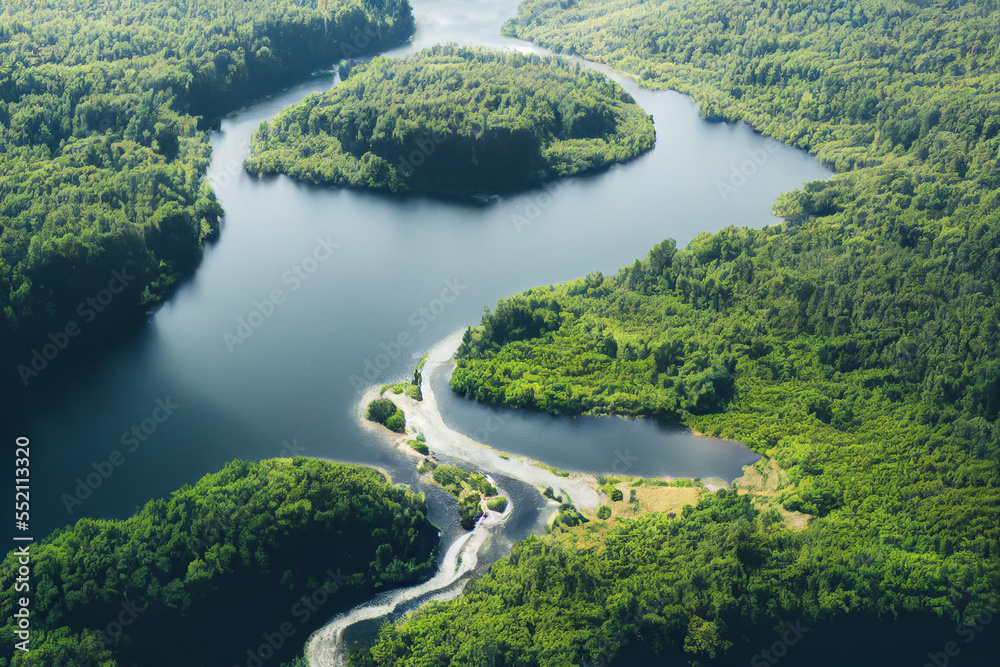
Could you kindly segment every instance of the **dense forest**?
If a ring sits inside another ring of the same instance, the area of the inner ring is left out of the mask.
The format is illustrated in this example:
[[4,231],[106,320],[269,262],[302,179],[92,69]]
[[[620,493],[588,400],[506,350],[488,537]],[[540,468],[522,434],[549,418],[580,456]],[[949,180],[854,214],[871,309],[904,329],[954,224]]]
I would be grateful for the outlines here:
[[257,175],[283,173],[307,182],[389,190],[393,192],[420,192],[454,195],[478,195],[509,191],[552,178],[596,169],[634,157],[654,146],[655,132],[652,121],[620,86],[601,75],[561,59],[440,45],[404,59],[379,58],[351,70],[349,78],[326,93],[312,95],[285,110],[255,134],[246,168]]
[[216,234],[222,212],[211,187],[204,179],[210,148],[199,117],[208,120],[298,73],[400,42],[413,32],[412,16],[407,0],[280,0],[5,0],[0,23],[0,310],[0,349],[4,358],[4,385],[30,384],[59,351],[42,351],[46,344],[66,349],[71,336],[97,340],[96,332],[111,332],[157,303],[198,262],[204,242]]
[[694,96],[706,118],[747,121],[761,131],[810,151],[837,168],[837,176],[781,197],[774,206],[783,223],[761,230],[733,227],[700,236],[682,250],[668,240],[613,276],[595,275],[505,299],[463,340],[452,388],[481,400],[568,414],[622,414],[676,418],[702,432],[747,442],[788,477],[772,494],[783,506],[815,517],[798,532],[745,496],[722,491],[674,518],[655,515],[617,522],[595,546],[575,550],[552,538],[529,539],[455,601],[437,604],[397,625],[386,625],[377,644],[354,661],[382,665],[437,665],[456,655],[466,664],[604,664],[638,646],[672,660],[725,664],[741,662],[782,635],[773,629],[799,620],[817,635],[837,627],[803,664],[922,664],[974,627],[953,664],[993,665],[1000,653],[998,626],[981,624],[1000,607],[1000,142],[1000,12],[994,2],[796,1],[559,2],[528,0],[505,31],[552,48],[604,61],[635,74],[646,86],[682,89]]
[[[194,665],[245,664],[244,645],[257,649],[263,635],[289,621],[297,637],[262,658],[294,657],[309,633],[338,611],[383,588],[401,584],[429,574],[438,531],[427,519],[424,497],[387,483],[381,473],[362,467],[298,458],[251,462],[234,461],[221,470],[175,492],[169,500],[155,499],[123,522],[85,518],[31,546],[31,588],[27,592],[15,590],[19,561],[12,551],[0,566],[0,609],[3,615],[1,664],[14,666],[109,667],[138,660],[144,665]],[[15,598],[30,597],[31,621],[30,653],[15,651]]]

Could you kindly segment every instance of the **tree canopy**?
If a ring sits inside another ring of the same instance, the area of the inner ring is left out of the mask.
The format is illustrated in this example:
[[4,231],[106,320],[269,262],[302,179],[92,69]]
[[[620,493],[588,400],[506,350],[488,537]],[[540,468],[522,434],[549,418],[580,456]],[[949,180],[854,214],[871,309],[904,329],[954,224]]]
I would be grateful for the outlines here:
[[[423,496],[387,483],[381,473],[368,468],[300,458],[256,462],[232,461],[227,467],[173,493],[171,498],[151,500],[133,516],[122,521],[85,518],[31,545],[31,589],[16,591],[17,553],[9,552],[0,567],[0,608],[4,615],[0,664],[15,666],[112,666],[138,658],[142,664],[216,664],[205,651],[206,645],[227,647],[235,660],[242,645],[257,646],[261,632],[274,630],[283,621],[303,622],[294,605],[316,600],[318,589],[338,600],[314,615],[309,632],[336,610],[382,588],[406,583],[431,572],[438,531],[428,520]],[[30,597],[32,639],[29,653],[14,650],[17,598]],[[126,604],[136,622],[109,634],[107,629]]]
[[255,134],[246,168],[257,175],[284,173],[302,181],[404,192],[425,192],[441,194],[483,194],[515,190],[553,177],[573,175],[634,157],[652,147],[656,139],[652,121],[620,86],[597,73],[561,59],[446,45],[437,46],[405,59],[378,58],[350,71],[350,77],[324,94],[315,94],[285,110]]
[[[48,342],[45,334],[62,329],[69,319],[109,333],[158,302],[199,261],[202,245],[216,233],[222,212],[211,187],[204,179],[210,147],[196,117],[213,118],[297,73],[405,39],[414,29],[407,0],[248,0],[212,2],[193,0],[6,0],[0,22],[0,347],[10,358]],[[81,314],[76,307],[106,288],[116,269],[134,278],[100,318]]]
[[[694,96],[706,118],[747,121],[761,131],[808,150],[837,169],[837,176],[782,196],[774,206],[783,223],[760,230],[733,227],[698,237],[684,250],[667,240],[612,277],[596,273],[563,285],[537,288],[502,301],[463,340],[451,386],[482,401],[558,412],[673,417],[707,434],[744,441],[787,475],[773,495],[786,508],[816,517],[800,532],[788,531],[748,499],[723,492],[673,519],[656,515],[619,522],[590,550],[567,549],[551,537],[526,542],[458,600],[442,603],[384,630],[377,644],[357,660],[380,665],[440,664],[444,655],[479,664],[571,664],[606,662],[629,641],[700,663],[733,664],[726,656],[753,625],[771,627],[798,617],[821,628],[850,619],[897,621],[908,633],[877,638],[900,656],[921,633],[914,619],[940,619],[946,642],[958,623],[1000,606],[1000,177],[996,164],[1000,147],[1000,11],[994,1],[905,3],[876,0],[647,1],[527,0],[505,31],[560,51],[578,53],[633,73],[647,86],[680,89]],[[979,644],[983,656],[996,657],[996,630]],[[462,632],[447,630],[460,617]]]

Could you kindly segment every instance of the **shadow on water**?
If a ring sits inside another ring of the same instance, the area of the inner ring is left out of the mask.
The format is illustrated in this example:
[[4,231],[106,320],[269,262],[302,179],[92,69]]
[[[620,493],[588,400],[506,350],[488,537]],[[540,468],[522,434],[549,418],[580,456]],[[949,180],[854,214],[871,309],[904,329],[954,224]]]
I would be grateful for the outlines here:
[[499,450],[527,456],[556,467],[599,475],[628,475],[654,477],[720,478],[728,482],[742,475],[742,468],[759,460],[760,456],[741,443],[696,435],[689,429],[676,423],[655,420],[584,416],[576,417],[556,416],[536,410],[484,405],[460,395],[450,389],[451,365],[441,365],[430,379],[443,419],[452,428]]

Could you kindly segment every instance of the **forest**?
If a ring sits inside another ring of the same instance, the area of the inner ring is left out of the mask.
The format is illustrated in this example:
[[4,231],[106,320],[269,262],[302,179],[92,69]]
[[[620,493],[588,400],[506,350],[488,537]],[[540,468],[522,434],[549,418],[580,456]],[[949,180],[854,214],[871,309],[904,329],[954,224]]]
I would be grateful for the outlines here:
[[[31,590],[14,590],[19,561],[12,550],[0,566],[0,610],[3,616],[1,666],[107,667],[139,661],[144,665],[242,665],[247,659],[240,647],[257,647],[263,633],[290,622],[299,639],[262,657],[279,662],[300,652],[306,636],[334,614],[381,590],[430,575],[438,529],[429,522],[424,496],[387,483],[382,474],[369,468],[298,458],[254,462],[236,461],[163,499],[152,500],[128,520],[83,519],[31,545]],[[30,652],[15,651],[15,599],[29,595],[32,627]]]
[[350,71],[350,77],[324,94],[315,94],[286,109],[271,122],[261,125],[252,142],[246,170],[261,176],[282,173],[307,182],[386,190],[391,192],[473,196],[513,191],[549,179],[595,170],[634,157],[655,145],[653,121],[616,82],[562,59],[445,45],[402,59],[377,58]]
[[797,654],[796,664],[922,664],[957,633],[977,626],[986,635],[967,646],[957,664],[991,665],[1000,653],[1000,632],[981,621],[1000,608],[1000,99],[1000,11],[995,2],[801,0],[640,2],[527,0],[504,31],[561,52],[580,54],[635,74],[645,86],[686,91],[710,121],[746,121],[759,131],[809,151],[838,170],[834,178],[779,197],[773,209],[783,222],[760,230],[734,226],[698,237],[683,249],[669,239],[611,277],[596,273],[562,285],[536,288],[501,301],[463,340],[451,386],[479,400],[564,414],[612,414],[673,419],[706,434],[745,442],[788,477],[772,494],[784,508],[812,516],[804,530],[792,530],[746,495],[719,490],[673,518],[654,514],[614,523],[596,546],[574,550],[552,536],[528,539],[454,601],[439,603],[384,629],[372,649],[353,656],[355,664],[394,665],[513,664],[635,664],[683,662],[726,665],[751,659],[786,623],[800,621],[826,640]]
[[[221,114],[300,73],[405,41],[414,29],[408,0],[6,0],[0,22],[0,310],[0,348],[5,366],[4,385],[31,385],[51,355],[31,363],[31,353],[60,338],[69,322],[86,331],[79,341],[114,337],[125,324],[139,321],[199,262],[204,244],[217,233],[222,212],[211,184],[205,180],[210,150],[206,129]],[[107,288],[115,270],[132,277],[112,300]],[[100,299],[98,306],[86,307],[87,299]]]

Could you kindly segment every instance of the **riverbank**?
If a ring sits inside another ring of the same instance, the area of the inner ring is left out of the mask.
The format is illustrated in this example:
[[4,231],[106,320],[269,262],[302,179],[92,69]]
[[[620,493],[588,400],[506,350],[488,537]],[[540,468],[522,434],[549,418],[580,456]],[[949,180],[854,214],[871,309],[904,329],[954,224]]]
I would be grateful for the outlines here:
[[448,600],[458,596],[462,591],[470,573],[479,566],[481,550],[491,536],[506,520],[513,510],[513,503],[509,503],[503,512],[488,512],[479,520],[472,531],[462,534],[449,546],[435,575],[430,579],[414,586],[390,590],[352,609],[337,616],[321,629],[311,635],[304,649],[304,656],[309,667],[342,667],[346,662],[347,653],[343,640],[344,631],[352,625],[368,620],[385,617],[397,611],[401,607],[419,600],[421,604],[434,600]]
[[[407,427],[424,434],[432,454],[445,456],[463,461],[485,472],[502,474],[530,484],[541,490],[550,487],[557,493],[569,498],[581,512],[594,514],[602,502],[598,481],[593,475],[575,472],[566,477],[556,474],[545,464],[525,456],[502,453],[451,428],[444,422],[429,378],[439,366],[453,363],[452,359],[461,341],[464,330],[459,330],[438,342],[429,351],[422,373],[421,391],[424,400],[418,401],[401,394],[387,395],[406,415]],[[363,416],[364,406],[379,396],[380,385],[364,392],[358,413]],[[403,435],[396,440],[404,449],[418,456],[405,442],[413,435]],[[362,418],[360,419],[373,428],[378,427]]]

